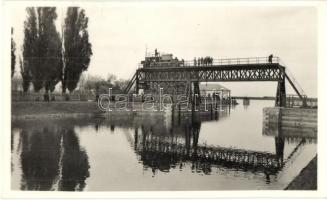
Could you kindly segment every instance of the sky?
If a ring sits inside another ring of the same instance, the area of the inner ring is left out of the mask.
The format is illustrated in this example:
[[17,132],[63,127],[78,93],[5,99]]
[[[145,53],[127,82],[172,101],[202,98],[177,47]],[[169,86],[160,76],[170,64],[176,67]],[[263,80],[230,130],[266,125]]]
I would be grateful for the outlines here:
[[[110,74],[115,74],[118,78],[131,79],[140,62],[144,57],[146,51],[152,51],[156,48],[161,52],[171,53],[176,57],[191,60],[195,57],[211,56],[215,59],[224,58],[251,57],[263,57],[272,54],[279,57],[292,73],[308,96],[317,97],[317,57],[318,51],[317,36],[317,10],[313,7],[289,7],[247,6],[243,7],[229,6],[199,4],[186,4],[182,5],[164,4],[159,5],[142,3],[136,4],[121,3],[123,4],[105,5],[95,4],[82,7],[89,18],[89,34],[93,52],[88,70],[83,73],[101,76],[105,78]],[[232,95],[243,96],[272,96],[276,94],[277,82],[244,82],[240,83],[222,83],[232,91]],[[18,54],[20,53],[23,39],[23,26],[26,16],[26,12],[23,6],[11,7],[10,18],[10,24],[14,29],[14,40],[16,41]],[[56,23],[59,28],[65,13],[65,7],[58,7],[57,12],[59,17]],[[295,93],[289,85],[287,85],[287,93]],[[19,67],[15,66],[17,71]]]

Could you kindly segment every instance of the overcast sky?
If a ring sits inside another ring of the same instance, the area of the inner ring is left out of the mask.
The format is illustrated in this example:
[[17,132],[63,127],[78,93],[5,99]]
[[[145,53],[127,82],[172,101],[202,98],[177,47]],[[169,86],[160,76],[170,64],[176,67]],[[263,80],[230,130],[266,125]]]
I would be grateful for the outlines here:
[[[285,64],[294,75],[306,93],[310,96],[317,96],[317,16],[316,9],[311,7],[224,7],[204,4],[200,6],[192,4],[188,5],[159,5],[142,3],[132,6],[125,3],[121,5],[107,6],[103,5],[84,7],[89,18],[89,34],[92,45],[93,54],[89,68],[85,73],[106,77],[110,72],[120,78],[128,79],[132,77],[139,63],[143,59],[147,45],[148,51],[152,51],[156,48],[160,51],[172,53],[177,57],[186,60],[191,60],[195,57],[210,56],[214,58],[257,57],[266,56],[273,54],[280,57]],[[260,96],[267,95],[272,96],[276,94],[277,83],[264,82],[254,82],[250,83],[222,83],[232,90],[232,95]],[[17,44],[18,51],[20,52],[23,38],[23,24],[26,16],[25,8],[21,6],[13,9],[10,23],[15,29],[14,38]],[[61,24],[61,17],[65,15],[65,8],[58,8],[57,11],[59,16],[57,24]],[[287,93],[295,93],[288,85]]]

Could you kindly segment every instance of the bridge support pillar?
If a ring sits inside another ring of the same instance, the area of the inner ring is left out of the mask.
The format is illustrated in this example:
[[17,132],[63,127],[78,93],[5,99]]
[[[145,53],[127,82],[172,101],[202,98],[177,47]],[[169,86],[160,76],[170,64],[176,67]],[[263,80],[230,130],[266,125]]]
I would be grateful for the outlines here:
[[139,83],[138,72],[136,75],[135,88],[136,95],[137,94],[139,94]]
[[286,107],[286,95],[285,78],[285,73],[282,78],[278,82],[276,97],[275,104],[276,107]]
[[196,98],[196,103],[198,106],[201,102],[200,101],[201,97],[200,99],[200,93],[199,82],[193,82],[193,88],[194,92],[193,90],[194,98]]
[[281,164],[282,164],[282,163],[284,159],[284,149],[285,139],[281,137],[275,137],[275,147],[276,155],[278,159],[278,163]]

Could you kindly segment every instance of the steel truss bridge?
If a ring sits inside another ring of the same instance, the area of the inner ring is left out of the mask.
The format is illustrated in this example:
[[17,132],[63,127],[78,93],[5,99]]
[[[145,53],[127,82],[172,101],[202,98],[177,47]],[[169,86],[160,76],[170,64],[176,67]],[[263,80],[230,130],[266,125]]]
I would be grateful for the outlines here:
[[199,94],[199,82],[224,82],[269,81],[277,82],[276,102],[276,106],[286,107],[286,92],[285,81],[287,80],[290,84],[303,103],[303,105],[306,105],[306,95],[287,68],[281,64],[280,59],[281,58],[275,57],[269,62],[267,57],[256,57],[254,58],[243,58],[221,59],[215,60],[211,65],[192,65],[192,62],[186,60],[185,65],[178,67],[163,67],[141,68],[137,69],[134,75],[128,84],[125,89],[125,93],[127,93],[134,87],[136,93],[141,89],[147,90],[152,87],[159,87],[172,88],[175,90],[174,94],[181,93],[177,91],[179,87],[185,85],[186,87],[182,87],[183,93],[192,96],[192,94]]

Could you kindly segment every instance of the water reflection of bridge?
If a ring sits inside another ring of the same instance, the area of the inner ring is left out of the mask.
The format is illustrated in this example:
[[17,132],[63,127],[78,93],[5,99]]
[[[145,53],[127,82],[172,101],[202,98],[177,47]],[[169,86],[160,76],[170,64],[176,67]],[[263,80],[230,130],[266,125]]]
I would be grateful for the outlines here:
[[136,151],[141,157],[143,164],[154,169],[158,169],[166,172],[170,167],[178,164],[180,165],[185,162],[191,162],[193,167],[194,166],[200,167],[204,173],[210,172],[212,166],[216,166],[220,167],[238,169],[246,171],[248,170],[262,172],[269,174],[276,174],[281,168],[283,164],[283,149],[278,149],[284,147],[283,143],[277,143],[281,145],[276,145],[277,150],[277,154],[265,152],[247,150],[214,146],[204,146],[198,145],[199,134],[201,123],[194,123],[190,126],[184,126],[185,136],[169,135],[164,136],[155,134],[150,130],[146,130],[143,126],[141,129],[141,134],[139,134],[139,129],[135,129],[135,142],[134,146]]
[[[181,170],[186,163],[191,163],[193,170],[207,174],[211,173],[212,167],[264,173],[268,181],[270,180],[269,175],[276,175],[284,166],[301,148],[302,145],[308,141],[305,135],[297,136],[298,140],[290,139],[292,133],[285,137],[287,133],[282,134],[273,135],[275,144],[275,153],[260,151],[256,151],[244,149],[230,148],[215,146],[200,145],[198,143],[201,125],[201,121],[190,118],[182,123],[176,124],[169,129],[163,129],[155,125],[143,125],[135,129],[134,137],[129,139],[130,143],[134,142],[134,148],[145,168],[151,168],[154,174],[156,170],[167,171],[178,166]],[[285,141],[291,142],[296,144],[295,148],[284,159],[284,149]]]
[[112,126],[134,127],[134,137],[126,133],[127,139],[138,155],[145,169],[151,168],[154,173],[158,170],[163,171],[167,171],[178,166],[182,169],[186,162],[192,164],[192,170],[209,174],[213,167],[218,168],[265,173],[268,182],[270,175],[277,174],[299,149],[303,144],[303,140],[295,141],[297,145],[286,159],[284,156],[284,150],[285,138],[280,135],[274,135],[275,139],[275,153],[269,152],[215,146],[199,145],[198,141],[202,121],[221,120],[229,116],[229,109],[224,109],[224,112],[221,111],[213,116],[209,114],[197,113],[197,116],[194,116],[189,113],[184,113],[179,121],[176,116],[167,116],[162,119],[156,120],[153,117],[147,118],[133,116],[127,120],[123,120],[124,117],[107,121],[104,124]]
[[[213,116],[210,114],[204,115],[198,112],[196,116],[184,114],[181,121],[171,116],[171,123],[168,127],[159,122],[151,123],[151,121],[141,124],[134,121],[135,133],[133,137],[127,135],[127,139],[134,148],[145,168],[151,168],[154,173],[157,170],[168,171],[178,165],[181,169],[187,163],[192,163],[192,170],[200,171],[206,174],[210,173],[212,167],[224,168],[237,170],[257,172],[263,172],[268,176],[272,174],[276,174],[283,167],[284,141],[276,140],[276,153],[272,153],[268,152],[215,146],[200,145],[198,143],[201,125],[202,121],[220,120],[229,116],[229,109],[225,109]],[[124,123],[126,127],[129,123]]]

